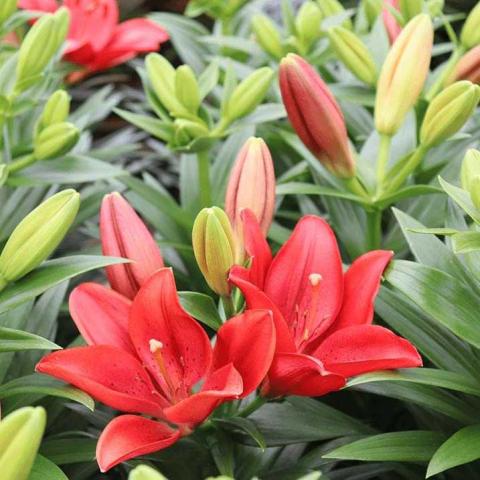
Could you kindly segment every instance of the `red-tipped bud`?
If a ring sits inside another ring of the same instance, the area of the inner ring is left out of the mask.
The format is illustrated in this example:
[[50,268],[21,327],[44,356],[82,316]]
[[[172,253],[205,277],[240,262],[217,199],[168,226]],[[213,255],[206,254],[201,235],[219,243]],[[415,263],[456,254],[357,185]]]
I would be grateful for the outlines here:
[[394,15],[391,13],[390,8],[394,8],[395,10],[399,10],[399,0],[384,0],[382,12],[382,20],[390,42],[390,44],[393,44],[400,33],[402,29]]
[[473,83],[480,84],[480,44],[466,53],[459,61],[454,70],[447,83],[452,83],[459,80],[468,80]]
[[244,144],[237,157],[228,182],[225,204],[225,210],[232,224],[238,248],[237,256],[243,257],[243,238],[241,214],[242,210],[249,209],[254,213],[265,237],[272,222],[275,204],[275,178],[272,157],[266,144],[262,139],[252,137]]
[[343,115],[336,101],[326,85],[311,65],[298,55],[289,54],[281,61],[280,70],[280,87],[283,100],[290,122],[302,141],[313,154],[335,175],[342,178],[349,178],[355,175],[355,163],[348,142],[347,132]]
[[103,255],[121,257],[130,259],[131,263],[110,266],[106,268],[108,280],[113,289],[129,298],[133,298],[139,289],[153,273],[164,266],[163,259],[159,248],[145,225],[127,201],[118,193],[107,194],[102,203],[100,214],[100,232]]

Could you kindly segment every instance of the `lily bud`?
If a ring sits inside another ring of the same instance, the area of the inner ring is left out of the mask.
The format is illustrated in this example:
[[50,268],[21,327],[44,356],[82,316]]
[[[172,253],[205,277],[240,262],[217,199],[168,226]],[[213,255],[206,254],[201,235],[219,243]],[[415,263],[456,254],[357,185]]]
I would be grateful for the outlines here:
[[466,19],[461,32],[460,39],[462,44],[465,48],[470,49],[480,44],[480,3],[477,2],[476,6],[470,12]]
[[225,208],[227,214],[233,227],[237,249],[236,260],[242,263],[244,254],[241,212],[245,209],[249,209],[254,213],[264,235],[266,236],[273,219],[275,204],[275,178],[273,162],[270,152],[266,144],[262,139],[252,137],[244,144],[237,157],[230,175],[226,193]]
[[314,41],[318,39],[320,35],[321,29],[320,25],[323,17],[320,9],[318,5],[312,1],[308,1],[303,3],[298,12],[295,22],[295,28],[300,41],[308,50]]
[[384,0],[384,5],[382,11],[382,18],[383,22],[390,44],[393,44],[399,35],[402,30],[402,28],[395,17],[390,10],[392,8],[399,11],[399,0]]
[[444,0],[428,0],[427,3],[427,8],[428,12],[432,18],[438,17],[442,14],[444,6]]
[[39,119],[37,127],[37,132],[51,125],[58,124],[66,121],[70,111],[70,105],[71,97],[65,90],[58,90],[52,94],[48,100]]
[[375,125],[378,132],[391,136],[397,131],[403,122],[406,115],[416,102],[422,89],[429,70],[433,41],[433,28],[429,15],[422,14],[417,16],[408,23],[402,31],[389,52],[381,70],[377,86],[377,92],[375,108]]
[[179,100],[176,95],[176,85],[175,87],[176,72],[174,68],[166,58],[156,53],[150,53],[146,58],[145,62],[148,78],[154,92],[162,104],[170,114],[177,116],[188,115],[189,113],[185,106]]
[[53,14],[45,14],[31,27],[20,47],[18,61],[16,69],[16,90],[22,90],[30,86],[30,82],[42,74],[45,68],[58,50],[64,41],[69,27],[69,14],[66,8],[62,7]]
[[480,98],[480,87],[468,81],[461,81],[453,84],[445,89],[433,99],[428,108],[425,115],[420,132],[420,143],[427,147],[431,147],[445,140],[460,130],[473,113],[477,105]]
[[275,24],[269,18],[261,14],[253,16],[252,23],[252,29],[257,41],[263,49],[263,50],[276,59],[283,57],[283,50],[281,36]]
[[175,94],[178,99],[192,114],[196,114],[201,103],[199,87],[195,74],[189,65],[182,65],[176,70],[175,77]]
[[[322,14],[323,18],[334,16],[341,14],[345,12],[343,5],[337,0],[317,0],[320,10]],[[351,29],[353,24],[349,18],[341,22],[343,27]]]
[[2,4],[0,6],[0,25],[4,23],[7,19],[9,19],[12,14],[16,11],[17,7],[17,1],[19,0],[2,0]]
[[2,480],[27,480],[30,476],[30,472],[34,462],[46,425],[46,413],[43,407],[23,407],[7,415],[4,419],[0,421],[0,470],[2,473]]
[[407,22],[422,12],[423,8],[424,0],[399,0],[400,12],[402,13],[403,17]]
[[80,133],[79,129],[74,125],[68,122],[64,122],[60,123],[56,123],[45,128],[36,136],[34,143],[34,155],[37,160],[46,160],[56,158],[66,154],[75,146],[79,139]]
[[31,212],[19,223],[10,236],[0,256],[0,289],[4,287],[6,283],[14,281],[24,276],[38,266],[53,252],[63,239],[74,220],[80,205],[80,196],[75,190],[67,189],[56,194],[42,203]]
[[112,288],[118,292],[131,299],[135,296],[139,289],[151,275],[164,266],[163,260],[160,249],[145,225],[130,205],[118,192],[104,196],[100,211],[100,234],[103,254],[107,256],[123,257],[131,260],[131,263],[114,265],[106,267],[107,277]]
[[193,225],[192,238],[193,249],[197,263],[205,279],[212,290],[222,296],[227,296],[230,292],[230,287],[227,280],[227,276],[230,269],[235,264],[235,244],[231,225],[226,213],[221,209],[216,207],[202,209],[197,216]]
[[289,54],[280,63],[280,86],[282,97],[290,122],[302,141],[307,147],[333,174],[342,178],[349,178],[355,175],[355,163],[348,142],[347,131],[343,115],[333,96],[326,85],[311,65],[298,55]]
[[380,14],[382,9],[382,0],[363,0],[362,5],[364,10],[365,16],[368,22],[369,26],[373,26],[373,25]]
[[179,145],[185,145],[189,143],[196,138],[205,137],[209,135],[209,130],[204,124],[190,120],[180,119],[176,119],[174,123],[175,133],[175,142]]
[[476,84],[480,84],[480,44],[470,50],[464,55],[460,59],[450,77],[447,81],[447,83],[451,83],[457,80],[468,80]]
[[263,100],[270,86],[274,76],[274,71],[268,67],[263,67],[253,72],[236,87],[225,105],[224,115],[228,122],[232,122],[251,113]]
[[463,189],[469,192],[472,200],[476,207],[480,209],[480,151],[473,149],[468,149],[463,160],[461,170],[461,184]]
[[331,46],[338,57],[353,74],[362,81],[370,85],[375,85],[377,77],[377,69],[374,61],[367,47],[357,35],[350,30],[340,27],[333,27],[328,32]]
[[146,465],[140,465],[132,470],[129,475],[128,480],[168,480],[162,474],[158,472],[154,469]]

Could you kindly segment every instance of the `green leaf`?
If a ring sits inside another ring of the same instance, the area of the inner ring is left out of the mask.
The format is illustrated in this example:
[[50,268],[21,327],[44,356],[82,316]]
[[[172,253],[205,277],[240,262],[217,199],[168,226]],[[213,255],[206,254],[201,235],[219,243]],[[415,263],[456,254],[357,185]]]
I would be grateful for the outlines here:
[[439,177],[439,181],[442,187],[449,196],[477,223],[480,224],[480,212],[475,206],[471,200],[470,195],[468,192],[449,183]]
[[60,349],[60,347],[54,343],[42,337],[24,331],[1,327],[0,328],[0,352],[9,352],[35,349],[46,350],[51,350]]
[[204,99],[213,89],[218,83],[219,77],[219,67],[217,61],[212,61],[208,66],[202,73],[199,77],[198,80],[200,95],[201,99]]
[[463,428],[458,431],[443,443],[434,454],[428,466],[426,477],[428,478],[432,476],[454,467],[480,459],[480,425],[472,425]]
[[52,396],[75,401],[85,406],[90,410],[93,411],[95,407],[94,400],[86,393],[76,388],[50,377],[34,373],[29,375],[14,379],[0,386],[0,399],[2,399],[17,395],[30,394],[39,394],[43,396]]
[[300,195],[314,195],[335,197],[349,200],[363,204],[365,203],[365,199],[348,192],[343,192],[336,189],[314,184],[298,182],[288,182],[290,183],[279,184],[276,189],[276,195],[287,195],[291,194]]
[[346,101],[369,107],[373,107],[375,104],[375,91],[369,87],[353,85],[347,85],[339,83],[334,84],[329,84],[330,89],[336,98],[340,100]]
[[402,188],[394,193],[382,197],[374,203],[381,208],[385,208],[392,204],[396,203],[407,198],[416,197],[424,195],[438,194],[442,194],[443,192],[440,188],[430,185],[413,185]]
[[239,430],[244,432],[252,438],[262,450],[266,450],[266,445],[265,440],[262,434],[253,421],[249,419],[240,417],[233,417],[224,419],[220,418],[216,418],[212,419],[213,422],[230,430]]
[[468,253],[473,252],[480,250],[480,232],[468,231],[464,232],[459,232],[452,236],[452,246],[455,253],[460,254]]
[[170,141],[174,134],[172,125],[156,118],[144,115],[134,113],[117,108],[114,110],[116,114],[133,125],[166,142]]
[[195,318],[216,331],[222,324],[222,320],[219,314],[214,301],[211,297],[205,294],[194,292],[178,292],[181,304],[188,313]]
[[41,455],[37,455],[28,479],[29,480],[68,480],[68,478],[58,466],[54,463]]
[[458,233],[458,230],[451,228],[408,228],[407,230],[410,232],[421,234],[439,235],[446,236],[450,236],[455,234]]
[[325,455],[324,458],[330,458],[346,460],[377,461],[428,462],[435,451],[442,442],[445,436],[438,432],[417,430],[419,431],[409,431],[388,433],[371,436],[340,447]]
[[126,263],[127,260],[112,257],[98,256],[78,255],[76,256],[66,257],[48,261],[43,264],[38,268],[14,284],[11,284],[0,293],[0,314],[24,302],[37,296],[56,285],[64,281],[89,271],[110,265],[122,263]]
[[478,348],[480,347],[480,330],[478,326],[478,313],[479,299],[461,282],[454,277],[442,271],[412,262],[406,261],[393,261],[386,272],[385,277],[388,282],[403,293],[420,307],[424,311],[461,338]]
[[95,459],[95,455],[97,439],[91,438],[62,438],[58,439],[47,440],[43,442],[40,448],[40,453],[56,464],[58,465],[62,465],[85,462],[91,462]]

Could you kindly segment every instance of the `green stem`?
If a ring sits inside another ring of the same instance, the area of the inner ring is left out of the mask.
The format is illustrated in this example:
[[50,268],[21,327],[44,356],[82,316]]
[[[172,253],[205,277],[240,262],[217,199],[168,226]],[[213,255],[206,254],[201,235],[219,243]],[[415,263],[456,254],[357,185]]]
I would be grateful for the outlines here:
[[197,153],[198,172],[199,195],[201,208],[203,208],[211,206],[211,195],[210,172],[210,161],[208,151],[202,151]]
[[345,185],[350,192],[359,196],[360,197],[364,198],[369,201],[370,201],[370,199],[366,190],[359,180],[355,175],[354,177],[347,179],[343,180]]
[[381,248],[381,239],[382,233],[381,228],[382,214],[382,210],[377,209],[366,212],[367,218],[367,230],[368,250],[376,250]]
[[235,315],[235,308],[233,300],[231,296],[222,296],[221,299],[225,315],[226,321],[230,318]]
[[383,134],[381,134],[378,154],[377,165],[377,196],[379,196],[382,192],[385,179],[386,168],[387,168],[389,157],[391,140],[391,136]]
[[7,171],[10,173],[14,173],[27,167],[33,164],[37,161],[36,157],[32,154],[28,154],[19,158],[11,163],[7,165]]
[[267,402],[267,398],[259,396],[258,396],[242,410],[238,413],[238,416],[243,417],[247,417],[262,406]]

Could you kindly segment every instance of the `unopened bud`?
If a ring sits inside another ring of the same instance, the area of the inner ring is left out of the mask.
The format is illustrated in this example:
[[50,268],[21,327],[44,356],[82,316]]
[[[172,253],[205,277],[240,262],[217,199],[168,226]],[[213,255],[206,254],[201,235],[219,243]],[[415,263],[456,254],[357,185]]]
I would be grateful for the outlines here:
[[463,160],[461,170],[461,184],[463,189],[470,193],[472,201],[477,208],[480,208],[480,151],[473,149],[468,149]]
[[75,190],[67,189],[56,194],[42,203],[29,214],[19,223],[10,236],[0,256],[0,289],[4,287],[6,283],[14,281],[24,276],[38,266],[53,252],[63,239],[76,217],[80,204],[80,196]]
[[464,55],[461,57],[447,81],[447,84],[451,83],[457,80],[468,80],[476,84],[480,84],[480,44],[470,50]]
[[476,5],[469,14],[464,24],[461,32],[460,39],[462,44],[465,48],[470,49],[480,44],[480,2],[476,4]]
[[300,41],[308,50],[314,41],[318,39],[320,35],[321,29],[320,25],[323,17],[319,6],[312,1],[304,2],[298,12],[295,22],[295,28]]
[[444,0],[428,0],[427,3],[427,8],[428,12],[432,18],[435,18],[441,15],[443,11],[444,5]]
[[37,131],[39,132],[48,126],[64,122],[67,120],[70,110],[70,103],[71,97],[65,90],[58,90],[50,96],[39,119],[37,126]]
[[270,86],[274,76],[273,70],[268,67],[263,67],[253,72],[238,85],[234,90],[231,96],[226,103],[224,113],[225,118],[230,122],[232,122],[251,113],[263,100]]
[[421,144],[427,147],[433,146],[447,139],[460,130],[473,113],[477,105],[480,98],[480,87],[468,81],[461,81],[453,84],[445,89],[433,99],[428,108],[425,115],[420,132],[420,140]]
[[177,119],[174,123],[176,144],[180,145],[184,145],[197,138],[205,137],[209,135],[209,131],[207,127],[202,123],[189,120],[181,119]]
[[129,475],[128,480],[168,480],[161,473],[150,467],[146,465],[140,465],[132,470]]
[[265,52],[277,59],[281,58],[283,55],[283,50],[281,37],[277,27],[269,18],[264,15],[258,14],[253,17],[252,22],[252,29],[258,42]]
[[23,407],[11,413],[0,421],[0,470],[2,473],[2,480],[26,480],[30,478],[30,474],[46,425],[46,413],[43,407]]
[[208,284],[213,291],[222,296],[227,296],[230,292],[230,287],[227,280],[228,273],[230,269],[234,264],[235,258],[235,244],[231,225],[227,215],[223,210],[217,207],[212,207],[201,210],[194,222],[192,234],[192,241],[194,253],[199,267]]
[[183,105],[183,106],[193,114],[196,114],[200,105],[200,93],[198,84],[194,71],[187,65],[182,65],[176,70],[175,77],[175,93],[177,98]]
[[[323,18],[325,18],[334,16],[339,15],[345,12],[343,5],[337,0],[316,0],[320,8]],[[341,23],[343,27],[351,29],[353,26],[351,20],[348,18]]]
[[68,122],[63,122],[51,125],[40,131],[40,132],[36,137],[34,143],[34,155],[37,160],[46,160],[56,158],[66,154],[75,146],[79,139],[80,132],[76,126]]
[[17,7],[17,1],[19,0],[2,0],[2,2],[0,5],[0,25],[4,23],[7,19],[9,19],[12,14],[16,11]]
[[362,81],[369,85],[375,85],[377,77],[377,69],[374,61],[367,47],[357,35],[350,30],[340,27],[334,27],[329,30],[328,34],[332,48],[338,57],[353,74]]
[[365,16],[370,26],[373,26],[376,20],[380,14],[382,9],[382,0],[363,0],[362,5],[364,10]]
[[399,0],[400,11],[406,22],[410,20],[422,12],[423,8],[424,0]]

